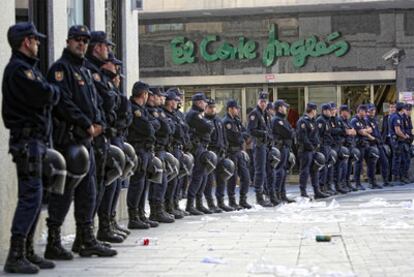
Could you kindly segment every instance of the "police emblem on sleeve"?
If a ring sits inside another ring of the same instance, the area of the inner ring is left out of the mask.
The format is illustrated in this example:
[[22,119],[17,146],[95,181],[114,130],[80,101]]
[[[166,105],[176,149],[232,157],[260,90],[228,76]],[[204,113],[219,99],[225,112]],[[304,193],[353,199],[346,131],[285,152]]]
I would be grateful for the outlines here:
[[157,112],[153,112],[153,116],[157,118],[159,117],[158,113]]
[[281,125],[284,125],[283,121],[279,121],[280,126]]
[[200,112],[200,114],[198,114],[198,116],[201,120],[203,117],[203,116]]
[[31,80],[34,80],[35,78],[33,71],[29,69],[30,70],[25,70],[24,72],[27,78]]
[[231,127],[231,123],[227,123],[226,126],[226,128],[230,130],[232,126]]
[[140,110],[136,110],[134,113],[135,117],[141,117],[141,115],[142,115]]
[[251,121],[255,120],[255,115],[251,115],[250,118]]
[[93,73],[92,75],[94,80],[98,82],[102,81],[101,80],[101,78],[99,74],[97,73]]
[[306,127],[305,123],[302,123],[301,126],[302,129],[305,129]]
[[322,128],[323,124],[321,123],[319,123],[318,126],[318,128]]
[[61,81],[63,80],[64,76],[64,75],[63,71],[56,71],[55,74],[55,80],[60,82]]
[[397,120],[397,124],[400,124],[400,120]]

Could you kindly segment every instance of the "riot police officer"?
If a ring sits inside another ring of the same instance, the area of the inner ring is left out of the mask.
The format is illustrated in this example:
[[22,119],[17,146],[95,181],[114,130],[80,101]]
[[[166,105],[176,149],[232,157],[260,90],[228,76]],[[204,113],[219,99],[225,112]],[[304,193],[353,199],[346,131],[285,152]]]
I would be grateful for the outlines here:
[[[155,143],[155,154],[163,163],[164,168],[166,165],[166,152],[167,148],[170,143],[170,138],[174,132],[174,125],[161,108],[165,101],[165,94],[162,88],[158,87],[149,87],[153,94],[150,94],[146,105],[149,115],[159,122],[160,127],[155,133],[156,140]],[[151,182],[149,189],[148,198],[150,206],[150,215],[149,219],[155,221],[162,223],[174,223],[174,216],[166,212],[164,202],[168,184],[167,176],[167,172],[163,171],[161,182]]]
[[407,184],[411,183],[410,179],[409,178],[409,172],[411,161],[411,149],[414,138],[413,131],[412,133],[413,127],[412,121],[411,119],[412,105],[408,103],[406,105],[406,111],[403,115],[403,124],[405,132],[409,137],[405,142],[404,149],[405,147],[404,156],[404,164],[402,177],[402,181]]
[[267,177],[266,176],[266,167],[268,144],[271,140],[271,132],[269,128],[270,124],[266,111],[268,100],[268,96],[267,92],[260,92],[257,106],[249,115],[248,125],[247,129],[254,140],[254,159],[255,173],[254,180],[256,196],[256,200],[258,204],[264,207],[269,207],[274,206],[267,201],[263,198],[263,192]]
[[[303,197],[309,197],[306,191],[307,182],[310,175],[315,198],[324,198],[330,196],[320,191],[319,184],[319,171],[323,165],[322,161],[316,160],[316,151],[319,150],[320,142],[318,131],[318,127],[315,118],[317,111],[317,105],[311,102],[306,105],[306,113],[298,120],[296,130],[297,138],[299,147],[298,148],[298,155],[300,162],[300,174],[299,178],[301,195]],[[321,166],[314,166],[315,163],[319,163]]]
[[375,170],[376,166],[377,158],[373,156],[372,152],[372,148],[370,148],[370,141],[374,143],[375,139],[372,135],[372,129],[366,121],[367,106],[364,104],[360,104],[357,109],[357,113],[351,121],[351,126],[355,129],[357,133],[356,138],[356,146],[359,150],[360,154],[360,158],[355,164],[354,177],[356,184],[356,188],[360,190],[365,190],[365,187],[361,183],[361,175],[362,171],[363,161],[365,159],[367,163],[367,173],[369,182],[372,186],[376,185],[375,176]]
[[275,206],[279,205],[281,201],[277,196],[275,189],[275,177],[276,171],[274,166],[277,162],[276,159],[280,159],[278,158],[279,152],[273,154],[274,144],[274,140],[272,131],[272,119],[276,113],[272,102],[268,102],[266,109],[266,117],[267,127],[269,131],[269,138],[267,143],[266,174],[266,180],[264,188],[265,192],[265,195],[267,195],[272,205]]
[[[213,125],[213,131],[211,135],[211,140],[209,144],[208,149],[216,154],[218,159],[217,164],[218,167],[207,176],[206,185],[204,191],[204,195],[207,201],[208,208],[214,213],[220,213],[224,211],[221,208],[217,207],[213,198],[213,184],[216,183],[216,195],[219,195],[218,199],[224,194],[227,180],[227,177],[230,178],[229,174],[233,175],[234,171],[226,164],[227,160],[225,160],[227,152],[228,143],[222,120],[218,117],[216,108],[216,104],[214,99],[208,99],[207,104],[205,111],[205,116]],[[224,173],[229,173],[224,177]]]
[[398,102],[396,105],[396,112],[392,114],[389,119],[389,134],[393,152],[392,159],[392,169],[393,181],[394,185],[403,185],[402,178],[403,169],[404,169],[406,161],[406,156],[402,153],[406,150],[404,148],[406,141],[410,139],[410,136],[406,132],[404,127],[403,116],[406,112],[406,107],[404,103]]
[[327,194],[334,195],[336,192],[332,190],[331,185],[331,181],[333,177],[333,170],[335,165],[331,161],[333,157],[331,152],[332,148],[331,147],[334,143],[331,128],[332,130],[331,119],[331,108],[330,104],[326,103],[321,105],[322,114],[316,119],[319,134],[320,142],[320,149],[321,153],[325,156],[327,162],[327,166],[322,169],[319,174],[319,181],[321,190]]
[[276,112],[275,116],[272,121],[272,128],[273,136],[275,141],[275,145],[279,150],[281,155],[279,163],[276,168],[275,180],[276,198],[281,200],[282,202],[289,203],[294,202],[294,200],[288,198],[286,194],[286,180],[288,172],[288,162],[291,149],[295,135],[294,129],[292,127],[286,117],[289,106],[284,100],[280,99],[274,102],[274,107]]
[[206,181],[207,175],[206,164],[210,158],[207,154],[207,148],[213,128],[213,124],[204,117],[204,111],[207,104],[207,99],[204,93],[197,93],[192,96],[192,107],[186,115],[186,121],[190,128],[192,143],[192,153],[194,157],[194,166],[191,181],[188,190],[186,211],[193,215],[202,215],[205,213],[212,213],[199,202],[197,206],[202,209],[202,211],[194,207],[194,201],[197,194],[203,187],[203,183]]
[[50,111],[60,98],[60,92],[59,88],[47,82],[40,72],[37,66],[37,57],[40,40],[46,36],[38,32],[32,23],[22,22],[10,27],[7,34],[7,38],[12,50],[12,55],[4,72],[2,88],[3,96],[2,109],[2,117],[6,128],[10,130],[9,149],[17,168],[18,188],[19,194],[11,229],[11,236],[9,253],[4,266],[5,273],[36,273],[41,269],[55,268],[54,263],[44,259],[35,254],[33,246],[33,238],[38,220],[42,201],[42,192],[44,184],[42,182],[42,160],[46,152],[51,126]]
[[352,170],[353,161],[355,161],[355,158],[356,157],[351,154],[354,150],[355,153],[355,139],[356,133],[355,129],[351,126],[350,121],[351,116],[349,107],[346,105],[341,105],[339,109],[340,114],[337,121],[338,122],[338,126],[341,130],[338,135],[337,138],[339,144],[348,149],[350,156],[344,163],[340,163],[341,169],[338,170],[338,183],[340,184],[344,183],[345,187],[350,191],[356,191],[357,189],[353,187],[350,181],[350,177]]
[[149,85],[145,83],[138,81],[133,86],[130,99],[133,117],[133,121],[128,130],[127,141],[134,147],[135,151],[139,157],[139,163],[133,175],[131,176],[127,193],[127,203],[129,220],[128,225],[128,229],[145,229],[158,226],[158,222],[150,220],[146,217],[145,211],[146,197],[148,186],[148,170],[154,157],[154,147],[156,139],[155,135],[155,131],[160,128],[159,121],[150,116],[145,106],[149,95],[153,93],[149,89]]
[[[246,129],[243,125],[239,117],[240,108],[236,100],[230,99],[226,104],[226,114],[223,119],[223,122],[228,142],[228,156],[233,162],[235,166],[235,174],[228,180],[227,191],[229,202],[229,207],[224,202],[224,195],[217,191],[216,195],[219,207],[225,211],[230,211],[241,208],[250,209],[251,205],[247,201],[247,197],[250,181],[249,162],[247,153],[243,151],[243,144],[249,139],[249,135]],[[239,204],[236,200],[235,191],[238,176],[240,180],[240,191]]]
[[106,33],[102,31],[92,31],[91,38],[86,55],[87,61],[85,65],[91,72],[98,96],[101,103],[100,107],[105,121],[105,128],[100,136],[96,137],[94,141],[97,182],[97,198],[95,210],[95,215],[100,209],[99,218],[99,226],[97,236],[98,240],[114,243],[118,243],[122,242],[124,238],[113,231],[110,225],[109,215],[107,212],[109,203],[108,199],[112,198],[114,192],[115,182],[105,187],[105,170],[108,152],[110,145],[110,140],[116,137],[116,130],[115,126],[116,120],[116,112],[120,100],[110,81],[104,75],[101,68],[108,60],[110,49],[114,45],[107,37]]
[[[388,158],[386,154],[386,151],[384,147],[384,141],[382,140],[382,136],[379,128],[379,124],[376,115],[376,106],[373,104],[368,104],[368,111],[366,119],[369,125],[373,129],[372,135],[375,139],[374,141],[370,141],[370,145],[377,147],[379,151],[379,158],[380,168],[381,174],[383,178],[383,186],[390,186],[388,178],[389,167]],[[373,189],[379,189],[383,187],[378,184],[375,184],[370,187]]]
[[49,230],[45,256],[54,259],[72,259],[73,255],[62,247],[60,236],[60,229],[69,210],[73,194],[75,205],[75,216],[77,232],[72,251],[77,252],[82,256],[88,257],[92,255],[105,256],[115,256],[117,252],[96,240],[93,230],[93,216],[96,200],[96,171],[92,140],[102,134],[105,123],[98,104],[98,97],[90,72],[85,66],[85,55],[90,37],[90,32],[86,26],[76,25],[70,28],[68,32],[67,46],[63,51],[62,57],[51,66],[48,73],[48,79],[59,87],[62,92],[62,98],[54,111],[54,142],[57,148],[63,150],[68,150],[74,145],[86,150],[84,154],[89,155],[89,169],[76,187],[66,185],[64,195],[51,195],[49,200],[47,224]]
[[[382,136],[382,138],[387,148],[389,148],[389,155],[387,155],[389,167],[388,176],[388,180],[392,180],[392,157],[393,155],[389,132],[389,121],[391,114],[395,113],[396,109],[396,103],[394,102],[390,102],[389,105],[388,113],[383,116],[381,132]],[[394,185],[391,181],[390,185]]]

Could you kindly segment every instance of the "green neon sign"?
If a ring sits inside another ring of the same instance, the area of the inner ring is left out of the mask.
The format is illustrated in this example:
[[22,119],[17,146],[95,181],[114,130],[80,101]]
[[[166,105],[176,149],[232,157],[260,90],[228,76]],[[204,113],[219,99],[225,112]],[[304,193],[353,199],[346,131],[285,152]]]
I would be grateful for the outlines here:
[[[305,39],[300,39],[291,43],[278,40],[277,29],[274,24],[269,27],[268,41],[264,49],[262,55],[262,62],[265,67],[273,66],[279,57],[293,57],[293,65],[297,68],[303,67],[306,63],[309,57],[315,58],[333,54],[337,57],[342,57],[347,53],[350,47],[350,43],[344,40],[339,40],[342,35],[338,32],[334,32],[328,35],[322,40],[315,36],[311,36]],[[196,51],[199,51],[200,58],[208,62],[212,62],[220,60],[250,60],[258,58],[258,43],[245,37],[239,37],[237,44],[234,45],[226,41],[220,42],[219,36],[215,35],[207,35],[201,41],[198,48],[194,42],[182,36],[176,37],[171,41],[172,59],[173,63],[178,65],[196,63]]]

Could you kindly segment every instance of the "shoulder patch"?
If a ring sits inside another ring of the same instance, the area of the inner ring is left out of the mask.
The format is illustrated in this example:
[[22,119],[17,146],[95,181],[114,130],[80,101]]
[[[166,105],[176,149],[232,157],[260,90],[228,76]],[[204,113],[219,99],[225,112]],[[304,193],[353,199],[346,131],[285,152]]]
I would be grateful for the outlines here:
[[400,124],[401,123],[399,119],[397,119],[397,124]]
[[200,112],[200,114],[198,114],[198,116],[201,120],[203,117],[203,116]]
[[323,124],[321,123],[319,123],[318,126],[318,128],[322,128]]
[[358,123],[357,121],[356,126],[360,126],[359,127],[362,125],[359,121]]
[[27,78],[31,80],[34,80],[35,78],[33,71],[30,69],[26,70],[24,72]]
[[165,118],[166,116],[164,112],[161,112],[161,116]]
[[134,113],[135,117],[141,117],[141,115],[142,115],[140,110],[136,110]]
[[284,125],[284,122],[281,120],[280,120],[277,122],[281,125]]
[[61,81],[63,80],[64,76],[64,75],[63,71],[55,71],[55,80],[60,82]]
[[306,124],[304,123],[302,123],[301,126],[302,129],[305,129],[306,128]]
[[250,118],[251,121],[255,120],[255,115],[251,115]]
[[101,78],[99,74],[97,73],[93,73],[92,75],[94,80],[98,82],[102,81],[101,80]]
[[227,123],[226,126],[226,128],[230,130],[232,127],[231,123]]
[[74,72],[74,76],[76,80],[81,81],[82,79],[81,75],[76,72]]
[[157,112],[153,112],[153,116],[157,118],[159,117],[159,114]]

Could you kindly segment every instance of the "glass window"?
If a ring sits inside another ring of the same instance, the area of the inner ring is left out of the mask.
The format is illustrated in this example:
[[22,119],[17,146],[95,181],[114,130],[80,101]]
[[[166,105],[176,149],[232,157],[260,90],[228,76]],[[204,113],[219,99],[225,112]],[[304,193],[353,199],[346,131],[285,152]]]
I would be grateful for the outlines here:
[[15,0],[15,6],[16,22],[20,22],[29,21],[29,0]]
[[396,102],[397,100],[397,94],[396,85],[394,84],[381,84],[379,85],[374,85],[374,102],[377,107],[377,111],[379,115],[383,115],[388,112],[389,103],[392,102]]
[[304,110],[304,88],[302,87],[278,87],[277,90],[277,95],[278,99],[282,99],[287,102],[290,106],[288,113],[288,120],[290,124],[294,127],[296,127],[296,123],[301,115],[303,114]]
[[308,101],[314,103],[318,105],[318,112],[321,112],[320,108],[321,104],[326,103],[333,101],[333,102],[337,103],[337,97],[336,86],[322,86],[318,87],[314,86],[310,86],[309,89],[309,94]]
[[351,111],[356,111],[358,105],[371,102],[370,101],[370,86],[368,85],[360,85],[356,86],[342,86],[341,89],[341,94],[342,104],[346,104],[350,107]]
[[[240,106],[241,104],[241,89],[239,88],[235,88],[233,89],[216,89],[215,92],[215,99],[217,110],[218,115],[221,117],[225,115],[226,111],[226,104],[228,100],[233,99],[237,101]],[[241,113],[240,116],[242,116]]]
[[82,0],[68,0],[67,3],[68,24],[68,27],[75,25],[83,25],[84,23],[84,1]]

